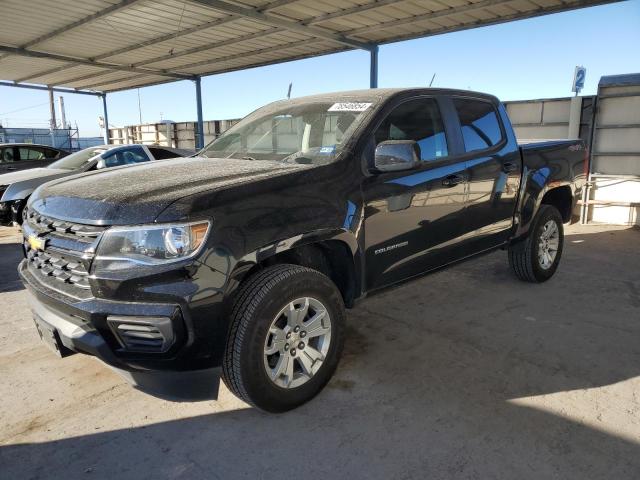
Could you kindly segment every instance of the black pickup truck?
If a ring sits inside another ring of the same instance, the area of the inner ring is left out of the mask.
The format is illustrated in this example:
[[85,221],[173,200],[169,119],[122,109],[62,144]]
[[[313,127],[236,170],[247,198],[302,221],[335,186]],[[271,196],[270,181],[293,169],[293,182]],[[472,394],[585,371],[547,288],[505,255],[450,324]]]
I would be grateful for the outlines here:
[[274,413],[291,409],[316,396],[336,370],[345,337],[345,309],[376,291],[478,254],[504,248],[517,278],[532,282],[546,282],[557,269],[563,247],[563,223],[569,222],[585,181],[586,148],[581,140],[543,142],[519,147],[503,106],[493,95],[442,89],[378,89],[315,96],[274,103],[255,111],[192,158],[88,173],[50,182],[34,192],[23,215],[25,259],[18,268],[27,289],[37,327],[43,339],[61,354],[80,352],[96,356],[113,367],[130,372],[182,372],[220,367],[222,378],[231,391],[254,406]]

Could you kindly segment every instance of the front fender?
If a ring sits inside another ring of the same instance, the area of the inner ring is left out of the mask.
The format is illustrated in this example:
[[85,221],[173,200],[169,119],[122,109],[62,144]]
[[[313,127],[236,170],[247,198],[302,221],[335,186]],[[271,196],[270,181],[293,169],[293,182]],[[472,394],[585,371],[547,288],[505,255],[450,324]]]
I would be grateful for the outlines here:
[[28,198],[33,192],[38,185],[33,185],[31,181],[21,182],[14,183],[9,185],[2,196],[2,201],[4,202],[20,200],[24,200]]
[[357,292],[360,292],[363,264],[360,247],[356,236],[351,230],[339,228],[341,229],[324,229],[297,235],[268,244],[245,255],[238,259],[229,278],[227,294],[232,293],[252,269],[257,265],[264,262],[272,257],[303,246],[318,244],[322,242],[333,241],[340,242],[347,246],[353,260]]

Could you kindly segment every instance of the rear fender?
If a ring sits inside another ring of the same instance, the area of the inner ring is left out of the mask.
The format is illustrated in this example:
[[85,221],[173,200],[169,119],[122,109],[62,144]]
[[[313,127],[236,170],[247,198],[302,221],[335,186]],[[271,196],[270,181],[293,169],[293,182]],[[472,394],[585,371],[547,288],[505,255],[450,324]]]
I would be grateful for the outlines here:
[[[523,181],[521,185],[521,190],[520,199],[516,216],[514,239],[520,239],[526,236],[530,229],[534,219],[540,208],[542,201],[546,194],[552,190],[565,186],[572,187],[572,183],[565,180],[554,180],[552,177],[551,168],[547,166],[537,169],[531,169],[525,166],[523,170]],[[572,192],[574,203],[576,198],[572,188]]]

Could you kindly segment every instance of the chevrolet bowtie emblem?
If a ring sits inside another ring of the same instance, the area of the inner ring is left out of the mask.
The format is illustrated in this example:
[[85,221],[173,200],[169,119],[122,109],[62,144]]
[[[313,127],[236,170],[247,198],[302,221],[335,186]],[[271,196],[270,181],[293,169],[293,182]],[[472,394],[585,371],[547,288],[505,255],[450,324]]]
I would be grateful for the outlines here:
[[46,239],[40,238],[34,235],[29,235],[29,236],[27,240],[30,247],[34,250],[44,250],[46,243]]

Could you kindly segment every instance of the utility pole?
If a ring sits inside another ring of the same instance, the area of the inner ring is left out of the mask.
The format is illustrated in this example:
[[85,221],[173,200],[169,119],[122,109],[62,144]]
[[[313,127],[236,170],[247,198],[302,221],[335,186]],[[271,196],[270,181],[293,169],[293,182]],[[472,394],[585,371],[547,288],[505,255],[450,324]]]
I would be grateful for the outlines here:
[[65,111],[64,102],[63,96],[59,96],[58,99],[59,109],[61,122],[61,126],[64,130],[68,128]]
[[54,95],[53,91],[50,87],[48,91],[49,95],[50,119],[50,126],[51,144],[52,148],[56,146],[55,141],[55,130],[57,126],[56,116],[55,109]]

